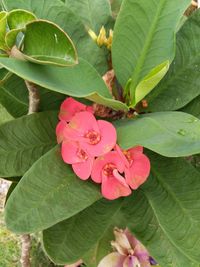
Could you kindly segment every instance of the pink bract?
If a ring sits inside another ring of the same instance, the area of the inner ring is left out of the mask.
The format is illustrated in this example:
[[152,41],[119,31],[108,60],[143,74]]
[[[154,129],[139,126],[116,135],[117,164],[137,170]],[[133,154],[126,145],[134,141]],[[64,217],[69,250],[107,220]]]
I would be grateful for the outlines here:
[[86,112],[80,112],[75,114],[75,116],[71,120],[68,125],[65,129],[64,135],[66,139],[80,142],[80,146],[92,156],[99,156],[103,155],[107,153],[113,149],[116,143],[117,136],[116,131],[113,125],[107,121],[101,120],[97,121],[93,114],[89,112],[85,111]]
[[64,130],[67,124],[65,121],[60,121],[57,125],[56,130],[57,142],[58,144],[62,142],[64,138]]
[[133,189],[135,190],[136,189],[146,181],[149,175],[150,171],[150,162],[147,156],[143,154],[143,148],[140,146],[135,147],[128,150],[121,150],[121,148],[117,145],[116,144],[116,149],[119,154],[125,165],[125,176],[127,184]]
[[86,111],[93,113],[93,109],[92,106],[87,106],[75,100],[71,97],[68,97],[67,99],[63,101],[60,108],[59,119],[64,121],[69,122],[72,118],[77,112]]
[[92,169],[94,158],[92,157],[85,151],[80,147],[78,142],[74,142],[65,140],[62,144],[61,151],[62,157],[65,163],[72,164],[72,167],[76,175],[83,180],[87,180],[90,177]]
[[96,182],[97,183],[102,183],[101,187],[102,195],[106,198],[110,200],[113,200],[123,196],[127,196],[131,194],[131,190],[127,184],[124,178],[120,173],[123,173],[124,171],[125,166],[119,155],[116,151],[111,151],[105,155],[100,157],[95,160],[93,166],[91,176],[92,180]]

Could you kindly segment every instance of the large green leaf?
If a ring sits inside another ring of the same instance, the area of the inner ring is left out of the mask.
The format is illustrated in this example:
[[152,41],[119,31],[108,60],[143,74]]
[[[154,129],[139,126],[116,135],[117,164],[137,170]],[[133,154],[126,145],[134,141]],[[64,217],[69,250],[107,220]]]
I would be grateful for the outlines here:
[[118,138],[118,142],[122,147],[126,149],[137,145],[141,145],[162,155],[169,157],[177,157],[186,156],[194,154],[200,153],[200,121],[193,116],[182,112],[159,112],[146,115],[139,116],[135,119],[117,121],[115,125],[117,129]]
[[28,10],[34,13],[37,17],[41,19],[45,19],[53,22],[60,26],[64,31],[68,33],[74,44],[78,52],[79,57],[83,58],[89,62],[99,71],[101,75],[105,73],[108,69],[107,56],[107,51],[98,47],[91,38],[88,34],[87,30],[85,26],[79,17],[78,14],[74,14],[66,5],[59,0],[14,0],[4,0],[4,6],[6,10],[10,10],[18,8]]
[[44,112],[27,116],[8,122],[0,126],[0,177],[6,177],[21,176],[31,167],[34,162],[49,150],[56,144],[55,131],[57,120],[57,112]]
[[200,94],[200,40],[200,10],[198,10],[186,21],[184,25],[178,33],[177,38],[176,56],[173,62],[167,75],[149,96],[148,101],[149,105],[147,110],[154,111],[174,110],[179,109],[184,106]]
[[110,201],[100,200],[88,208],[76,215],[69,219],[59,223],[43,232],[43,241],[44,247],[46,251],[49,256],[55,263],[60,264],[72,263],[76,261],[80,258],[90,249],[94,246],[99,239],[109,226],[112,219],[116,214],[119,210],[121,206],[122,200]]
[[72,66],[78,63],[77,58],[77,53],[75,48],[72,42],[66,33],[59,27],[55,24],[47,21],[41,20],[37,20],[27,24],[26,27],[24,40],[23,47],[23,53],[26,59],[39,64],[46,64],[62,66]]
[[169,159],[162,157],[151,155],[151,174],[148,180],[141,189],[136,192],[133,196],[127,199],[126,208],[124,204],[122,211],[128,226],[139,239],[145,244],[154,258],[159,262],[161,266],[168,267],[197,267],[200,260],[200,215],[198,211],[200,207],[200,173],[193,167],[183,159]]
[[70,166],[64,163],[61,157],[60,148],[56,147],[38,160],[23,177],[9,199],[6,206],[5,215],[6,222],[9,229],[17,233],[29,233],[39,231],[47,228],[55,224],[76,214],[92,204],[102,197],[101,196],[98,186],[92,183],[86,181],[82,181],[75,176]]
[[109,92],[109,91],[104,82],[97,72],[90,64],[85,61],[81,59],[80,60],[79,64],[69,68],[63,68],[52,66],[44,66],[22,61],[17,60],[13,59],[0,58],[0,64],[10,71],[14,73],[24,79],[56,92],[58,92],[76,97],[84,97],[90,100],[113,108],[117,110],[128,110],[127,106],[123,103],[119,101],[113,99]]
[[91,29],[97,33],[99,32],[100,28],[108,23],[111,18],[112,14],[111,13],[111,8],[109,0],[100,0],[102,1],[96,0],[84,0],[78,1],[70,0],[66,0],[65,2],[68,8],[72,10],[74,13],[78,15],[83,22],[86,27]]
[[19,117],[28,113],[28,91],[25,85],[24,80],[20,78],[15,75],[12,75],[1,84],[0,85],[0,102],[7,110],[13,117]]
[[174,38],[177,25],[184,11],[191,1],[189,0],[176,0],[172,1],[164,0],[124,0],[114,29],[114,36],[112,50],[113,65],[118,79],[124,88],[129,79],[132,78],[130,89],[131,100],[133,100],[135,96],[135,91],[137,86],[142,79],[152,71],[152,69],[166,61],[172,61],[174,56],[175,48]]

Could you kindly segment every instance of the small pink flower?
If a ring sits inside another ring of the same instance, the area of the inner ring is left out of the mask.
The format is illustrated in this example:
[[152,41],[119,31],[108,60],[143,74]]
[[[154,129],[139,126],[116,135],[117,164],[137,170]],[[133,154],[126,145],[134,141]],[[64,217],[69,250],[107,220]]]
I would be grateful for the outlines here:
[[149,175],[150,171],[150,162],[147,156],[143,154],[143,147],[139,146],[132,148],[128,150],[121,150],[121,148],[117,145],[116,144],[116,149],[119,154],[125,165],[125,176],[127,184],[133,189],[135,190],[136,189],[145,182]]
[[91,106],[87,106],[75,100],[71,97],[68,97],[67,99],[63,101],[60,108],[59,119],[64,121],[69,122],[72,118],[77,112],[86,111],[93,113],[93,108]]
[[86,112],[80,112],[75,114],[75,115],[71,120],[65,129],[64,133],[64,137],[69,140],[71,140],[79,142],[82,149],[88,152],[92,156],[100,156],[105,154],[112,150],[115,146],[117,137],[115,128],[112,124],[106,121],[102,120],[97,121],[93,114],[89,112],[85,111]]
[[120,173],[123,173],[125,167],[124,163],[119,155],[116,151],[111,151],[105,155],[100,157],[95,160],[93,166],[91,176],[92,180],[97,183],[102,183],[101,187],[102,193],[102,195],[106,198],[110,200],[113,200],[123,196],[127,196],[131,194],[131,190],[127,184],[123,176],[120,175]]
[[116,252],[111,253],[102,259],[98,266],[99,267],[149,267],[151,266],[150,261],[150,257],[148,252],[144,246],[127,230],[129,229],[123,230],[121,230],[117,228],[115,228],[114,233],[115,237],[115,241],[112,241],[111,244]]
[[60,144],[64,139],[64,130],[67,124],[66,122],[62,120],[63,121],[60,121],[57,125],[56,129],[57,143]]
[[62,144],[61,151],[62,157],[65,163],[72,164],[73,171],[74,171],[77,176],[83,180],[87,180],[90,177],[92,169],[94,158],[92,157],[85,151],[80,147],[78,142],[76,142],[64,140]]

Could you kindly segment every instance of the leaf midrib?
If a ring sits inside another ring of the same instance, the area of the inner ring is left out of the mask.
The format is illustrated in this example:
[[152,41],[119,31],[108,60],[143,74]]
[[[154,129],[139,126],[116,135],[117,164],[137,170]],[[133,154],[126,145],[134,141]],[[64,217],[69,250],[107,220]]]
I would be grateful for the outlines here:
[[[191,261],[194,262],[198,263],[197,261],[192,258],[183,250],[178,246],[164,227],[160,221],[155,208],[151,200],[151,198],[145,190],[141,190],[144,194],[153,211],[156,218],[159,226],[162,231],[168,239],[171,244],[181,253],[187,258]],[[151,170],[154,174],[154,176],[160,183],[163,187],[168,193],[168,194],[172,196],[172,197],[181,209],[185,215],[187,217],[188,217],[192,224],[196,223],[196,221],[195,220],[190,218],[190,217],[186,212],[186,210],[182,207],[180,202],[172,191],[173,190],[169,190],[169,186],[161,179],[160,179],[158,174],[156,172],[151,165]],[[168,190],[165,189],[167,188]]]
[[142,67],[144,64],[150,45],[152,42],[154,35],[155,30],[157,25],[159,22],[160,15],[162,12],[163,7],[166,3],[166,0],[161,0],[158,6],[157,11],[151,26],[147,35],[146,41],[140,53],[140,55],[133,73],[132,77],[131,92],[131,97],[135,96],[134,95],[134,92],[138,83],[139,83],[139,78],[141,71]]

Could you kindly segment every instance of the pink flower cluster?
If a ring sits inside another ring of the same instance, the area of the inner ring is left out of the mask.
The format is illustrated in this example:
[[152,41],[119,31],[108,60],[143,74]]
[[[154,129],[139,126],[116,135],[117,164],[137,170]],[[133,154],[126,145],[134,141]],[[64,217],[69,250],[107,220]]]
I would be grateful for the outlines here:
[[78,177],[83,180],[87,180],[90,176],[94,182],[101,184],[102,195],[106,198],[110,200],[116,199],[120,197],[130,195],[133,190],[137,189],[140,185],[144,183],[149,175],[150,169],[150,162],[146,155],[143,154],[143,148],[140,146],[135,147],[128,150],[122,150],[117,144],[117,137],[116,130],[112,124],[104,120],[97,120],[93,114],[93,108],[85,105],[69,97],[61,105],[59,116],[60,121],[57,126],[56,131],[57,139],[58,143],[61,143],[61,152],[64,162],[72,165],[73,170]]

